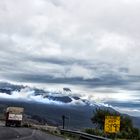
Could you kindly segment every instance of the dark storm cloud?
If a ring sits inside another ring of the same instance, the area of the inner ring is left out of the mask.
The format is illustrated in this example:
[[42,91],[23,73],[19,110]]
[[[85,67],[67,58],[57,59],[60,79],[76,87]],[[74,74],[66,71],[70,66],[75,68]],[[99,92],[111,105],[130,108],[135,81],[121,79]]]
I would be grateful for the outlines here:
[[112,101],[111,103],[111,101],[105,102],[103,103],[108,104],[109,104],[113,106],[116,106],[122,108],[120,107],[124,108],[122,107],[127,107],[133,109],[139,109],[140,107],[140,99],[139,102],[135,101],[136,102],[131,102],[131,105],[130,102],[125,101],[127,102]]
[[82,59],[81,61],[79,60],[69,59],[65,58],[67,59],[61,58],[54,58],[50,57],[52,58],[47,58],[41,57],[39,58],[36,57],[29,59],[34,62],[47,63],[49,63],[61,65],[71,65],[75,63],[79,63],[77,64],[82,63]]
[[[139,85],[139,81],[140,79],[136,82],[137,79],[128,76],[128,78],[127,79],[123,79],[123,78],[116,75],[110,75],[102,76],[97,78],[85,79],[81,77],[61,77],[55,77],[50,75],[46,73],[47,74],[41,74],[43,75],[36,73],[37,74],[14,73],[11,75],[6,74],[5,77],[7,77],[10,79],[14,79],[14,80],[19,82],[22,81],[26,83],[26,82],[35,83],[41,83],[48,84],[46,83],[59,84],[65,84],[72,85],[83,86],[86,88],[96,89],[97,88],[107,88],[105,89],[107,90],[101,91],[107,94],[113,92],[113,87],[114,88],[116,89],[116,88],[124,90],[140,90]],[[114,90],[116,92],[117,94],[117,90]],[[134,82],[135,80],[135,84],[133,84]],[[109,88],[111,89],[108,89]]]

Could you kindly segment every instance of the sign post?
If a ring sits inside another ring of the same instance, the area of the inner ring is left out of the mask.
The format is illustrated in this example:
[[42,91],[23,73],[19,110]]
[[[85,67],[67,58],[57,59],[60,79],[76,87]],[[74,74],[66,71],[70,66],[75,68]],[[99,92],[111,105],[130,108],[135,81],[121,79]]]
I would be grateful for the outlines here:
[[105,116],[105,120],[104,131],[107,133],[116,133],[120,131],[120,116]]

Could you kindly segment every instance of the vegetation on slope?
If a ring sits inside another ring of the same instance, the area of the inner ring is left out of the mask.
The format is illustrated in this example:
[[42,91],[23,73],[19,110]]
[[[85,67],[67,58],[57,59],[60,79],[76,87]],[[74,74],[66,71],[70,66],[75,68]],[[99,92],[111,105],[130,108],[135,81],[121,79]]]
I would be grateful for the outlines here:
[[[86,133],[97,135],[106,137],[114,139],[116,138],[127,139],[132,139],[139,140],[140,138],[140,133],[139,129],[134,127],[132,121],[130,117],[126,115],[122,115],[119,113],[115,111],[111,111],[106,109],[101,109],[99,108],[95,110],[94,113],[93,117],[91,119],[92,123],[96,125],[96,128],[92,129],[89,129],[91,128],[85,130],[85,132],[88,132]],[[120,128],[120,132],[116,133],[117,134],[113,133],[105,133],[104,130],[105,116],[119,116],[121,117]]]

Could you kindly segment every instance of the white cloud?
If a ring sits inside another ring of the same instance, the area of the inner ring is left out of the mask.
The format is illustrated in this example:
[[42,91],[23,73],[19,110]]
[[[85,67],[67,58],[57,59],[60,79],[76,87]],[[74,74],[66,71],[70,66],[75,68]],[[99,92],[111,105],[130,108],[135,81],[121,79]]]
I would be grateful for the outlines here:
[[115,107],[113,108],[117,110],[121,113],[125,113],[128,114],[132,116],[136,116],[139,117],[140,112],[140,108],[136,109],[132,108],[134,109],[126,107],[119,108],[121,107]]
[[74,77],[72,78],[77,77],[81,77],[79,78],[83,77],[85,79],[90,79],[91,77],[91,80],[94,76],[94,73],[92,73],[92,70],[87,69],[81,66],[76,65],[75,63],[74,65],[70,66],[66,72],[65,75],[67,77]]
[[[13,75],[13,73],[32,74],[38,74],[43,75],[47,74],[56,77],[81,77],[84,79],[89,79],[107,74],[121,75],[122,77],[127,75],[119,71],[119,67],[128,69],[128,74],[133,75],[140,75],[140,66],[139,61],[140,57],[139,52],[140,52],[139,43],[140,45],[139,36],[140,31],[139,28],[140,20],[138,19],[140,11],[140,4],[138,0],[133,1],[119,0],[109,0],[106,2],[103,0],[81,0],[40,0],[6,0],[0,2],[0,56],[1,54],[0,63],[1,68],[0,70],[1,78],[5,78],[5,80],[11,80],[9,75]],[[55,64],[34,61],[30,58],[51,58],[69,61],[70,60],[76,60],[72,64],[63,64],[59,63]],[[84,64],[79,64],[77,60],[81,60]],[[86,66],[90,64],[90,68]],[[22,78],[20,80],[22,83]]]

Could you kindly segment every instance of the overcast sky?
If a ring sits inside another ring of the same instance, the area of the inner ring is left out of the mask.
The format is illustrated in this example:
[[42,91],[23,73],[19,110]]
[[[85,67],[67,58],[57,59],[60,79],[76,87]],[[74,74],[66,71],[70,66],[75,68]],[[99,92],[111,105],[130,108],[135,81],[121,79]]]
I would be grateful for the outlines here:
[[[102,93],[106,96],[108,92],[109,100],[112,95],[117,101],[121,98],[120,96],[125,95],[124,100],[129,102],[132,98],[135,103],[137,108],[136,112],[140,114],[140,108],[138,105],[140,102],[140,93],[139,95],[140,87],[140,43],[140,0],[61,0],[1,0],[0,3],[0,77],[1,81],[8,81],[20,83],[51,84],[65,84],[90,91],[94,94],[94,90],[98,93]],[[121,93],[119,97],[115,97],[113,93]]]

